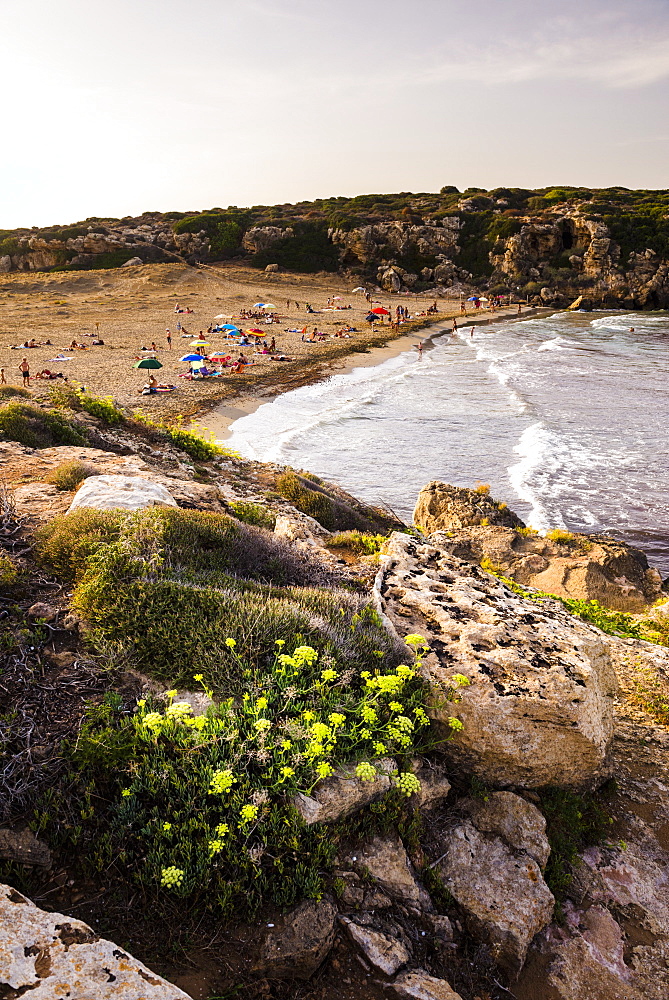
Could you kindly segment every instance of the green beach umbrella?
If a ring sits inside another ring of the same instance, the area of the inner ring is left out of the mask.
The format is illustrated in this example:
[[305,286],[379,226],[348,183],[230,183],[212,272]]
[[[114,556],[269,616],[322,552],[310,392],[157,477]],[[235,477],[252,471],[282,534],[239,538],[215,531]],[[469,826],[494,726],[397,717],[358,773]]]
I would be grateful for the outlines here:
[[145,358],[140,360],[134,364],[134,368],[139,369],[159,369],[163,367],[162,363],[155,358]]

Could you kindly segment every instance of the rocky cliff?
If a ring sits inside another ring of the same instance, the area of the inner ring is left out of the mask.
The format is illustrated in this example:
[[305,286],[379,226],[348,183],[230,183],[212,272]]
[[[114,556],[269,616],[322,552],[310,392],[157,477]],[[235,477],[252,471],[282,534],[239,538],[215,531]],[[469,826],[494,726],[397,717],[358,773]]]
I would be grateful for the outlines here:
[[567,305],[582,295],[581,307],[665,308],[669,303],[669,193],[612,188],[596,191],[573,188],[531,190],[499,188],[487,193],[474,188],[463,195],[448,187],[437,194],[364,195],[353,198],[335,198],[289,205],[221,209],[189,213],[147,213],[135,219],[96,219],[59,229],[0,231],[0,271],[119,266],[135,256],[145,261],[174,259],[175,254],[191,263],[242,257],[263,267],[275,265],[298,271],[345,270],[390,292],[417,290],[440,294],[442,290],[474,286],[558,306]]

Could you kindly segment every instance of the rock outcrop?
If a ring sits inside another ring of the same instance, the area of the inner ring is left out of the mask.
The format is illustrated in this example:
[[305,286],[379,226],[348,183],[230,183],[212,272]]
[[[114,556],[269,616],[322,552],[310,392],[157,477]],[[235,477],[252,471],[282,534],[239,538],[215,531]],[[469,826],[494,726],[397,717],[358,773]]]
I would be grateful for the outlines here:
[[442,530],[460,529],[468,526],[485,524],[506,526],[511,528],[524,526],[522,520],[504,504],[496,501],[488,495],[487,490],[474,490],[456,487],[440,481],[432,481],[420,490],[413,515],[414,523],[428,534]]
[[[657,570],[648,566],[647,558],[643,552],[618,540],[601,535],[582,535],[556,531],[545,537],[537,534],[518,533],[514,528],[495,525],[455,526],[452,532],[439,531],[434,538],[435,542],[461,558],[474,562],[489,560],[495,570],[523,585],[566,598],[597,601],[608,608],[635,613],[646,610],[662,593],[662,578]],[[438,514],[433,523],[441,519]]]
[[322,963],[328,954],[334,941],[337,909],[329,900],[308,900],[301,903],[281,919],[276,927],[270,928],[263,943],[258,970],[269,978],[308,979]]
[[395,835],[382,836],[378,835],[354,849],[343,861],[354,870],[372,879],[390,898],[407,906],[428,911],[433,909],[429,896],[425,890],[417,881],[405,849],[399,837]]
[[534,859],[542,871],[545,867],[550,853],[550,847],[546,834],[546,820],[537,807],[516,794],[504,791],[491,793],[483,799],[472,800],[468,805],[468,813],[475,827],[481,832],[497,835],[516,853],[523,853]]
[[462,908],[472,933],[489,945],[494,960],[511,973],[518,972],[522,966],[530,943],[536,934],[547,926],[551,919],[555,900],[543,879],[539,865],[527,854],[512,851],[500,838],[481,833],[469,819],[448,833],[446,856],[437,867],[444,884]]
[[92,508],[101,510],[120,509],[133,511],[155,506],[166,507],[177,507],[177,503],[164,486],[144,478],[115,475],[100,475],[87,478],[77,492],[69,507],[69,512],[82,508]]
[[330,777],[319,782],[309,795],[299,792],[293,797],[293,804],[303,819],[307,826],[319,823],[333,822],[348,817],[371,803],[377,801],[387,793],[391,786],[390,774],[398,767],[394,760],[384,759],[376,762],[377,774],[373,779],[364,781],[356,776],[355,767],[343,768]]
[[[431,650],[424,663],[424,673],[434,692],[431,716],[447,730],[449,717],[458,718],[464,727],[442,749],[449,760],[497,787],[539,787],[546,784],[577,786],[596,780],[603,770],[613,730],[613,699],[618,688],[604,637],[596,629],[572,617],[554,602],[533,603],[524,599],[478,567],[462,561],[437,544],[424,543],[395,532],[387,544],[375,586],[379,605],[395,628],[405,635],[410,631],[425,636]],[[459,703],[444,702],[443,695],[455,673],[468,677],[469,686],[461,688]]]
[[402,942],[373,928],[365,925],[358,920],[342,916],[341,922],[351,940],[361,951],[374,968],[389,976],[393,975],[412,958],[410,952]]
[[166,981],[111,942],[101,938],[85,923],[59,913],[46,913],[13,888],[2,885],[0,889],[0,996],[17,997],[27,994],[33,1000],[54,1000],[58,997],[70,997],[75,1000],[191,1000],[186,994]]
[[460,994],[454,992],[446,981],[432,976],[421,970],[412,970],[401,973],[394,981],[391,988],[395,995],[402,1000],[461,1000]]

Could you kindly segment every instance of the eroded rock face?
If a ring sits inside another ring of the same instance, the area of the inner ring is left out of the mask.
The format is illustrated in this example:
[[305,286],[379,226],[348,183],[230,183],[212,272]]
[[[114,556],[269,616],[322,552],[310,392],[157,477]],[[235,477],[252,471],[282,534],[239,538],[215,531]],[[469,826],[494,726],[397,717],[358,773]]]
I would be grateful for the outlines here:
[[389,976],[395,973],[410,960],[411,954],[402,942],[348,917],[341,917],[341,922],[353,943],[359,947],[368,961],[377,969]]
[[547,926],[551,919],[555,900],[543,879],[539,865],[528,855],[514,852],[498,837],[489,837],[477,830],[471,821],[467,820],[447,834],[447,855],[437,868],[446,886],[462,908],[472,933],[489,945],[495,961],[510,972],[516,972],[522,967],[528,947],[535,934]]
[[33,1000],[53,1000],[57,997],[69,997],[78,1000],[191,1000],[186,994],[160,977],[109,941],[99,938],[91,928],[80,921],[59,913],[46,913],[11,887],[2,885],[0,889],[0,995],[21,996],[25,993]]
[[440,481],[432,481],[420,491],[413,515],[414,523],[425,530],[429,534],[441,530],[459,529],[472,525],[478,525],[483,522],[511,527],[524,527],[523,523],[519,517],[505,505],[501,505],[486,493],[464,488],[455,487]]
[[421,970],[412,970],[401,973],[394,981],[391,988],[395,995],[404,1000],[461,1000],[460,994],[456,993],[445,980],[436,978]]
[[356,776],[354,765],[342,768],[332,776],[318,783],[310,796],[299,792],[294,797],[292,803],[308,826],[317,823],[333,822],[351,815],[373,802],[378,800],[390,790],[391,785],[390,774],[398,768],[394,760],[384,759],[376,762],[377,774],[373,780],[364,781]]
[[475,563],[487,558],[507,576],[524,585],[565,598],[595,600],[611,609],[639,613],[655,602],[662,592],[662,578],[657,570],[649,567],[645,554],[623,542],[600,535],[587,536],[565,533],[564,538],[551,538],[534,535],[519,534],[512,526],[475,526],[469,525],[449,533],[439,530],[434,541],[459,557]]
[[327,900],[306,900],[281,919],[277,927],[270,929],[263,944],[258,969],[269,978],[308,979],[325,959],[333,944],[337,911],[335,906]]
[[387,895],[396,901],[416,908],[430,910],[432,905],[428,894],[416,880],[404,846],[397,835],[377,836],[356,849],[346,858],[346,862],[355,870],[371,877]]
[[543,871],[550,853],[550,847],[546,834],[546,820],[536,806],[517,795],[509,792],[500,791],[491,793],[484,799],[471,800],[468,806],[469,815],[473,823],[479,831],[499,835],[513,851],[525,853],[535,860]]
[[[447,725],[449,717],[456,716],[464,726],[442,750],[455,765],[478,775],[494,787],[582,786],[602,774],[613,729],[613,703],[617,685],[604,637],[597,630],[567,614],[556,602],[533,603],[515,594],[494,577],[454,556],[443,548],[395,532],[386,546],[375,588],[380,606],[399,633],[415,632],[425,637],[432,651],[424,661],[424,674],[435,692],[431,713],[436,722]],[[445,702],[442,693],[456,672],[467,676],[471,686],[461,688],[461,702]]]

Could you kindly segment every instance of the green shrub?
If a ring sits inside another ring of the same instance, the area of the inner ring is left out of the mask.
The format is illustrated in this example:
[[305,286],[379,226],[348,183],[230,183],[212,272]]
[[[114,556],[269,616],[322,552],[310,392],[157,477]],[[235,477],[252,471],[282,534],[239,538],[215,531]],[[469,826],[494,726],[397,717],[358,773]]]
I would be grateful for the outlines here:
[[359,555],[373,555],[379,552],[383,544],[386,540],[385,536],[380,534],[373,535],[354,530],[335,534],[328,539],[327,543],[329,547],[336,548],[346,548]]
[[62,444],[82,446],[88,442],[85,433],[56,410],[45,410],[25,403],[11,402],[0,407],[0,432],[4,437],[18,442],[28,447],[39,448]]
[[270,530],[274,529],[276,521],[276,515],[265,506],[251,502],[243,501],[237,502],[230,502],[229,507],[237,518],[245,523]]
[[383,511],[372,508],[354,506],[354,501],[348,503],[328,493],[319,480],[289,471],[278,476],[275,482],[276,492],[290,502],[298,510],[312,517],[328,530],[358,530],[364,532],[372,532],[398,526],[397,520]]
[[551,851],[544,875],[547,884],[556,898],[556,913],[560,917],[562,903],[568,894],[572,880],[571,867],[577,859],[579,852],[587,847],[601,842],[613,821],[595,795],[583,796],[563,788],[546,788],[540,794],[540,807],[547,821],[546,833],[551,847]]
[[[68,755],[71,769],[68,794],[47,796],[36,819],[38,828],[53,825],[59,832],[62,848],[78,854],[87,870],[111,872],[117,884],[142,891],[159,910],[174,896],[214,912],[253,917],[264,903],[286,907],[303,898],[318,898],[331,884],[333,866],[340,840],[384,825],[384,814],[411,833],[411,822],[401,823],[408,796],[420,785],[406,767],[413,754],[433,744],[423,706],[424,687],[417,670],[424,647],[419,636],[407,637],[417,651],[417,664],[389,667],[382,659],[370,657],[367,671],[349,668],[342,674],[311,646],[277,643],[267,661],[259,667],[238,643],[221,638],[221,655],[228,673],[238,675],[241,697],[225,699],[205,717],[193,718],[187,707],[168,694],[167,704],[138,702],[133,715],[111,698],[91,711]],[[377,761],[391,753],[401,762],[393,777],[394,790],[368,812],[343,823],[306,828],[290,803],[295,792],[309,793],[315,783],[346,761],[363,781],[375,778]],[[198,671],[193,678],[211,694],[208,678]]]
[[15,583],[18,577],[18,570],[13,560],[9,554],[0,550],[0,588],[4,588],[9,587]]
[[12,397],[32,398],[32,393],[27,388],[9,385],[0,385],[0,399]]
[[324,494],[308,487],[298,475],[292,472],[288,472],[278,476],[275,485],[277,492],[292,503],[298,510],[312,517],[329,530],[334,530],[336,526],[332,500]]
[[97,471],[95,467],[89,464],[76,460],[72,460],[61,464],[45,477],[46,481],[55,485],[60,491],[70,491],[75,489],[87,478],[92,475],[96,475]]
[[193,430],[185,430],[179,421],[172,425],[155,421],[140,411],[136,411],[133,415],[134,420],[150,431],[169,441],[176,447],[188,454],[193,458],[200,461],[206,461],[223,455],[237,457],[237,453],[221,446]]
[[87,567],[87,560],[101,545],[118,539],[123,516],[120,511],[104,511],[82,508],[69,514],[57,516],[36,532],[37,554],[40,562],[53,570],[65,581],[74,581],[82,577]]
[[112,397],[97,397],[85,392],[78,392],[77,395],[81,408],[90,414],[96,417],[109,426],[115,426],[123,422],[125,418],[123,411],[114,405]]

